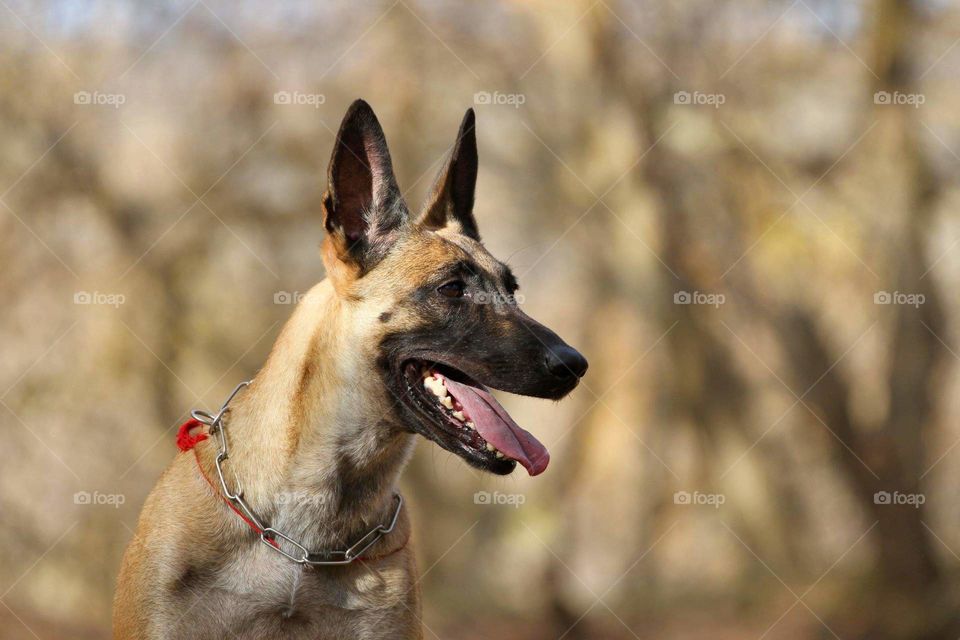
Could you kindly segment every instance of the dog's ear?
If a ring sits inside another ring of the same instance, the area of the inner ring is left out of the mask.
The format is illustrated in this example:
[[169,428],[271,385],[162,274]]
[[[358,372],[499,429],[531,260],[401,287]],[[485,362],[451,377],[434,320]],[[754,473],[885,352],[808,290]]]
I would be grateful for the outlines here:
[[364,101],[358,99],[351,104],[340,126],[328,170],[328,188],[322,200],[327,241],[340,261],[353,267],[357,275],[362,275],[380,260],[396,239],[398,230],[407,223],[409,216],[394,175],[390,155],[382,129],[371,107]]
[[473,209],[478,168],[478,159],[475,129],[475,117],[473,109],[468,109],[461,123],[457,138],[449,158],[437,178],[418,223],[430,229],[436,229],[451,225],[456,226],[460,232],[479,241],[480,237],[473,213]]

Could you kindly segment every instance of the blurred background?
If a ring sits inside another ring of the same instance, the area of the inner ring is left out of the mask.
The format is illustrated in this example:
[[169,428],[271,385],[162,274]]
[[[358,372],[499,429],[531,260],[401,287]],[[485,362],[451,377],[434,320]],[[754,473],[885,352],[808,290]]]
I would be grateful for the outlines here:
[[175,453],[173,435],[192,407],[216,408],[236,383],[255,375],[300,293],[322,278],[320,201],[335,130],[353,98],[367,98],[383,123],[410,207],[418,207],[451,145],[464,109],[476,108],[481,162],[476,213],[488,247],[519,274],[525,309],[583,350],[592,364],[584,384],[562,404],[507,396],[504,404],[553,451],[551,468],[539,478],[485,476],[424,441],[402,480],[414,516],[427,638],[500,639],[666,638],[943,639],[960,636],[960,551],[958,390],[960,241],[960,7],[948,1],[543,1],[464,3],[417,0],[323,3],[201,0],[163,2],[0,0],[0,331],[4,351],[0,364],[0,638],[107,638],[116,573],[144,497]]

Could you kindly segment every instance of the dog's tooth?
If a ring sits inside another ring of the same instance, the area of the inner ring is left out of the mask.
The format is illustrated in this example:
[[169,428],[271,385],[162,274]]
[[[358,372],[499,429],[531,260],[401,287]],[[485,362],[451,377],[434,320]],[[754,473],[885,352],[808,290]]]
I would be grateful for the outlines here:
[[501,459],[505,457],[503,453],[499,451],[496,451],[495,457],[498,459]]
[[473,429],[475,428],[475,423],[472,421],[469,421],[465,422],[465,424],[468,428]]
[[486,449],[488,452],[492,452],[496,451],[495,447],[489,443],[486,443]]
[[445,395],[441,397],[441,403],[446,409],[452,410],[453,406],[452,400],[449,395]]
[[431,377],[429,377],[424,379],[423,383],[424,387],[433,393],[436,397],[441,398],[447,395],[447,391],[441,380]]
[[453,417],[462,422],[466,419],[465,418],[464,414],[460,411],[453,411],[453,414],[452,412]]

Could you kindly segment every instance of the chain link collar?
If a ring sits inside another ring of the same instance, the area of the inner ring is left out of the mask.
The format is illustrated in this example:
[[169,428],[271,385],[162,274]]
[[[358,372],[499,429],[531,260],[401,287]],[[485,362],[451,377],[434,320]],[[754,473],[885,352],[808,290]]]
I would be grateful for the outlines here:
[[[395,494],[396,507],[388,524],[381,524],[372,529],[345,550],[339,550],[312,552],[292,537],[262,521],[245,501],[241,484],[233,491],[228,487],[223,470],[223,462],[229,458],[228,444],[222,422],[230,403],[239,392],[252,382],[246,381],[239,384],[232,392],[215,415],[202,410],[191,410],[192,418],[208,427],[209,435],[218,435],[220,446],[214,462],[223,496],[242,513],[259,532],[261,542],[272,550],[301,565],[322,566],[347,565],[358,559],[384,536],[393,531],[397,523],[403,504],[402,495]],[[281,540],[293,549],[289,551],[281,547]]]

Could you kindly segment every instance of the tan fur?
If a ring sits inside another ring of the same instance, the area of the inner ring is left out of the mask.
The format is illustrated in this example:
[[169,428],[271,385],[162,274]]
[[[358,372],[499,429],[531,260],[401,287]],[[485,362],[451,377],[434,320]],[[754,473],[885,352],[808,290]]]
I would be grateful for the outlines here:
[[[300,303],[254,382],[233,401],[226,424],[232,454],[224,467],[242,482],[246,498],[259,515],[313,549],[341,548],[389,516],[397,478],[412,449],[413,436],[390,422],[389,399],[379,380],[368,374],[381,326],[376,317],[392,305],[398,292],[391,283],[338,283],[352,291],[350,297],[336,295],[332,278],[315,286]],[[221,502],[199,474],[192,452],[178,454],[146,501],[136,533],[124,557],[115,601],[114,638],[125,639],[238,637],[245,638],[420,638],[420,606],[407,510],[403,510],[397,528],[370,552],[380,559],[344,568],[304,569],[259,544],[249,544],[255,534]],[[343,504],[345,489],[338,465],[347,460],[370,495],[358,508]],[[209,478],[215,479],[213,439],[197,446]],[[280,492],[318,497],[305,505],[277,504]],[[388,281],[395,271],[383,271]]]

